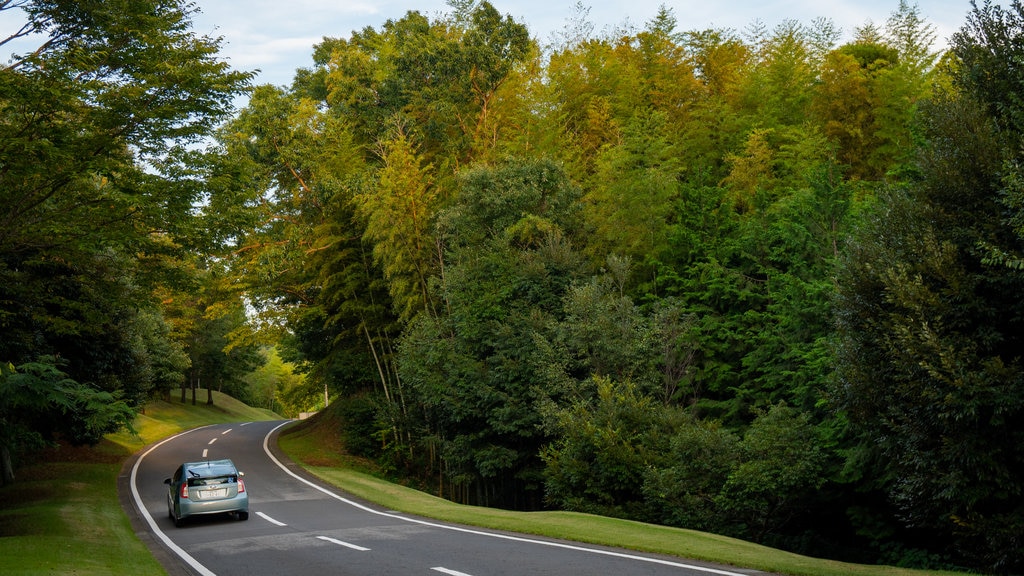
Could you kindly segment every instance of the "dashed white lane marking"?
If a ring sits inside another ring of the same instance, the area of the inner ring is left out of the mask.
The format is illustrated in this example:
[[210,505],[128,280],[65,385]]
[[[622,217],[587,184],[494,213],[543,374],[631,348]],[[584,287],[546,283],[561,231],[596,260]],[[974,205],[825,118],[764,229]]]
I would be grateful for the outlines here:
[[465,573],[452,570],[442,567],[433,567],[432,570],[453,576],[472,576]]
[[214,444],[217,440],[217,438],[214,438],[209,441],[208,445],[210,445]]
[[359,551],[367,551],[371,550],[368,548],[349,543],[332,538],[324,536],[318,536],[317,538],[324,541],[330,542],[335,544],[353,549]]
[[202,458],[207,458],[208,454],[208,449],[204,449],[202,453]]
[[221,435],[225,435],[232,431],[231,427],[222,432]]
[[278,526],[287,526],[287,524],[276,520],[270,517],[262,512],[256,512],[257,515],[263,518],[269,522]]

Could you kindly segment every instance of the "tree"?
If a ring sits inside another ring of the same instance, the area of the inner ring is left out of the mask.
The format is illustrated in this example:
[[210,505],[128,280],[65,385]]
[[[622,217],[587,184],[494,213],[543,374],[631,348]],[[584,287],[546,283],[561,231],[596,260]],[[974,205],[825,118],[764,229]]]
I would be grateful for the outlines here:
[[569,510],[619,517],[637,517],[643,502],[644,475],[650,468],[659,466],[663,457],[666,439],[671,437],[671,429],[663,408],[659,409],[651,397],[641,393],[628,383],[618,384],[609,378],[595,377],[589,385],[586,396],[577,399],[568,407],[560,409],[550,404],[545,410],[546,424],[555,440],[541,452],[545,463],[545,482],[547,503]]
[[755,66],[746,77],[746,104],[763,119],[758,123],[768,127],[798,124],[802,121],[814,82],[814,71],[812,67],[810,37],[806,28],[794,20],[786,20],[777,26],[770,36],[764,37],[757,49],[757,58]]
[[536,50],[526,28],[508,16],[504,17],[487,1],[478,3],[463,3],[453,16],[432,21],[419,12],[409,12],[401,20],[388,20],[380,31],[370,28],[354,33],[349,40],[326,40],[321,50],[332,55],[326,61],[327,104],[351,117],[358,142],[370,146],[388,139],[387,132],[396,124],[414,126],[425,163],[434,165],[440,173],[451,174],[470,159],[469,153],[491,138],[491,114],[496,96],[515,68]]
[[219,40],[192,34],[187,5],[173,0],[95,2],[83,3],[54,0],[3,5],[4,12],[23,7],[27,20],[20,34],[45,38],[35,51],[16,56],[0,73],[0,91],[3,95],[2,154],[7,161],[2,175],[5,211],[0,232],[0,253],[15,254],[29,250],[82,245],[144,246],[149,237],[137,230],[171,230],[183,222],[202,191],[173,187],[177,196],[168,196],[161,186],[164,180],[143,170],[144,163],[157,168],[169,168],[187,145],[198,142],[231,107],[233,97],[243,90],[250,75],[232,71],[217,56]]
[[1021,450],[1024,372],[1020,357],[1022,275],[1015,269],[987,264],[986,246],[1000,246],[1016,252],[1020,241],[1003,222],[990,216],[1000,210],[1001,169],[1005,142],[984,109],[969,97],[936,103],[925,110],[927,148],[921,162],[922,181],[906,189],[890,189],[884,193],[855,237],[839,275],[839,293],[836,305],[839,341],[835,396],[863,450],[880,452],[869,477],[889,495],[904,525],[926,530],[950,543],[960,557],[989,569],[1015,571],[1024,559],[1018,537],[1024,524],[1021,502],[1024,454]]
[[[556,383],[547,383],[541,374],[547,367],[534,353],[534,343],[561,310],[561,298],[581,270],[579,255],[573,251],[570,241],[578,232],[579,191],[552,162],[511,161],[494,168],[480,167],[464,172],[456,201],[438,216],[438,234],[445,246],[444,274],[430,283],[437,292],[438,314],[419,314],[404,334],[398,353],[399,376],[407,392],[404,398],[389,397],[393,414],[405,414],[400,441],[426,444],[418,451],[409,446],[407,460],[420,453],[430,458],[413,464],[429,477],[436,477],[441,492],[463,502],[533,509],[541,506],[538,449],[543,440],[535,402],[547,393],[557,394]],[[405,431],[421,431],[411,440],[406,440]],[[405,400],[408,411],[398,404]]]
[[875,152],[881,145],[881,139],[876,128],[877,94],[883,93],[878,77],[897,63],[897,54],[895,50],[876,44],[859,43],[846,45],[826,55],[822,73],[822,85],[816,93],[812,108],[824,124],[824,133],[837,144],[837,158],[846,166],[850,176],[874,180],[883,175],[888,166],[878,164]]
[[431,314],[438,314],[428,289],[428,277],[433,274],[438,264],[437,244],[431,233],[433,216],[437,210],[437,190],[429,176],[430,169],[422,165],[413,145],[404,133],[397,131],[393,139],[382,144],[383,168],[378,172],[376,186],[357,197],[359,213],[367,222],[364,240],[373,247],[374,256],[389,282],[393,302],[400,317],[408,320],[421,310]]
[[596,169],[590,193],[586,197],[586,216],[594,231],[589,247],[596,259],[608,254],[617,254],[635,259],[658,258],[667,244],[668,226],[672,203],[677,193],[677,177],[681,169],[676,163],[666,134],[670,131],[663,114],[655,113],[645,118],[640,111],[623,126],[619,143],[605,146],[595,157]]
[[649,467],[644,474],[643,492],[645,501],[651,510],[652,521],[678,527],[707,531],[725,531],[725,515],[719,506],[719,496],[725,483],[742,460],[740,437],[715,422],[684,416],[674,426],[663,461],[659,467]]
[[974,1],[965,26],[952,37],[952,49],[959,61],[954,83],[983,104],[993,120],[1017,142],[1024,137],[1024,106],[1019,91],[1024,81],[1024,76],[1015,64],[1020,59],[1022,50],[1020,40],[1024,24],[1024,5],[1018,0],[1012,0],[1009,9],[991,5],[990,0],[985,0],[980,8]]
[[[63,357],[70,362],[60,368],[75,385],[49,387],[69,395],[67,400],[35,404],[38,417],[24,423],[32,433],[48,436],[55,432],[75,435],[71,439],[93,441],[120,421],[119,411],[91,410],[95,394],[108,393],[135,407],[144,399],[160,370],[162,383],[175,378],[165,372],[182,368],[176,361],[161,365],[153,356],[166,341],[149,315],[159,310],[153,291],[165,271],[162,258],[182,254],[185,242],[200,242],[193,209],[206,195],[202,182],[187,177],[198,157],[190,151],[231,108],[233,99],[244,90],[251,75],[232,71],[217,55],[220,40],[194,34],[190,29],[191,5],[175,0],[84,2],[45,0],[0,4],[2,12],[23,11],[18,30],[4,36],[3,45],[17,37],[37,42],[36,49],[17,54],[0,71],[0,204],[6,208],[0,218],[0,326],[7,335],[0,344],[0,361],[22,367],[45,357]],[[85,431],[62,426],[84,420],[89,422]],[[48,383],[64,377],[39,379]]]
[[740,462],[730,472],[716,498],[719,509],[741,523],[756,541],[764,542],[769,535],[781,529],[796,516],[807,511],[800,508],[809,500],[808,495],[820,488],[825,481],[826,456],[816,432],[807,415],[784,405],[776,405],[757,416],[739,444]]
[[57,367],[61,363],[53,357],[44,357],[35,362],[26,363],[18,367],[9,364],[0,366],[0,466],[0,487],[14,482],[15,457],[29,448],[36,448],[59,437],[76,445],[97,443],[104,435],[130,425],[135,413],[130,404],[115,394],[98,390],[89,384],[73,381]]
[[189,385],[192,391],[192,403],[196,402],[196,391],[201,388],[207,388],[206,404],[214,404],[212,391],[224,392],[246,403],[254,404],[256,400],[245,383],[244,377],[265,362],[255,343],[238,343],[237,331],[244,330],[246,322],[245,310],[240,301],[209,301],[204,299],[197,302],[197,306],[205,310],[194,329],[187,347],[190,358]]

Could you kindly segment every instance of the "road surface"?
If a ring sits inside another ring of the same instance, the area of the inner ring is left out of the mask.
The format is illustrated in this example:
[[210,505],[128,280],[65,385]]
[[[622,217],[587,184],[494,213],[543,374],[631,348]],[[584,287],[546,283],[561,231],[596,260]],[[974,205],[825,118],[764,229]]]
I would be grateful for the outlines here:
[[[310,575],[381,576],[387,575],[464,576],[554,575],[747,576],[761,572],[696,563],[676,558],[461,526],[381,509],[314,480],[276,450],[276,433],[287,421],[211,425],[185,432],[144,449],[126,464],[120,482],[121,500],[137,531],[171,575],[267,576]],[[196,517],[177,529],[167,514],[165,479],[184,461],[230,458],[243,473],[249,498],[250,516],[246,522],[227,516]]]

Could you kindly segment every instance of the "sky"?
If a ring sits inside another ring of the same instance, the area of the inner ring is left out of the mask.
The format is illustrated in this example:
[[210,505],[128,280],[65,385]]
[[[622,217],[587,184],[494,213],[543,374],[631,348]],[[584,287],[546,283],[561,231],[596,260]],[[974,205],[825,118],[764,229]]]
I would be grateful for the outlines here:
[[[346,38],[368,26],[379,30],[385,22],[402,18],[408,11],[415,10],[431,18],[451,11],[445,0],[194,0],[201,12],[193,17],[196,33],[223,37],[222,52],[234,68],[247,71],[260,70],[254,83],[289,86],[297,68],[312,66],[312,48],[325,37]],[[627,2],[594,2],[580,0],[596,33],[626,25],[641,28],[656,15],[662,4],[674,12],[678,31],[726,28],[741,32],[758,20],[771,30],[785,19],[808,24],[818,17],[828,18],[844,32],[841,41],[850,40],[854,29],[870,21],[881,28],[898,6],[900,0],[631,0]],[[577,0],[490,0],[497,10],[526,25],[534,38],[544,45],[576,15]],[[936,28],[936,50],[945,47],[946,41],[964,22],[971,7],[969,0],[916,0],[922,17]]]

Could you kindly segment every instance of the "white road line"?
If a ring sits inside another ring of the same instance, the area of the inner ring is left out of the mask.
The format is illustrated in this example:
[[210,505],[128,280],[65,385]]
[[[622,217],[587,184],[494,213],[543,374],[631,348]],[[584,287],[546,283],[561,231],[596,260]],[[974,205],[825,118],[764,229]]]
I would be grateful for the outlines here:
[[207,458],[208,454],[208,449],[204,449],[202,453],[202,458]]
[[317,538],[324,541],[330,542],[335,544],[353,549],[359,551],[369,551],[370,549],[335,539],[329,537],[323,536],[318,536]]
[[232,429],[230,428],[228,429],[225,430],[225,431],[221,433],[221,435],[225,435],[232,431]]
[[465,573],[452,570],[441,567],[433,567],[432,570],[453,576],[472,576]]
[[287,526],[287,524],[276,520],[270,517],[262,512],[256,512],[257,515],[274,524],[278,526]]
[[133,498],[137,508],[150,527],[153,532],[164,544],[197,572],[201,576],[217,576],[173,542],[158,526],[143,503],[137,487],[137,473],[142,460],[151,452],[163,444],[172,440],[201,428],[196,429],[184,432],[168,438],[156,444],[138,458],[132,468],[130,476],[130,485]]
[[217,438],[214,438],[209,441],[208,445],[211,445],[217,441]]
[[287,421],[269,431],[264,438],[263,447],[268,457],[287,474],[318,491],[354,507],[376,515],[412,523],[453,531],[520,542],[578,551],[681,568],[723,576],[745,576],[740,573],[661,559],[561,543],[471,529],[432,522],[379,511],[343,497],[300,476],[289,469],[273,455],[269,448],[269,438],[275,431],[292,421]]

